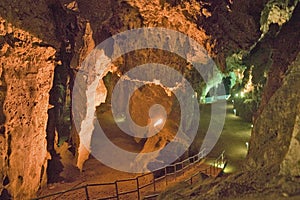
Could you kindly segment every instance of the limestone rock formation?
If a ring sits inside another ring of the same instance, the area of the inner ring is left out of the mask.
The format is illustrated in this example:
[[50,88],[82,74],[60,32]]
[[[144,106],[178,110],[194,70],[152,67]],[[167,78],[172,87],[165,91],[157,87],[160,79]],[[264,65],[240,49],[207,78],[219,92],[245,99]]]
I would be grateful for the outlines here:
[[[289,197],[299,199],[299,188],[299,125],[299,91],[298,87],[300,79],[299,68],[299,60],[300,56],[299,51],[299,15],[300,11],[298,3],[290,20],[274,33],[273,37],[266,40],[262,39],[252,50],[249,55],[251,64],[255,72],[253,78],[259,80],[262,74],[259,70],[267,70],[266,83],[263,88],[262,99],[257,115],[254,119],[254,125],[251,137],[248,155],[242,172],[201,185],[196,186],[197,189],[190,190],[186,187],[182,187],[178,192],[182,198],[209,199],[239,199],[243,198],[258,199],[271,199],[275,198],[282,199]],[[166,193],[165,199],[175,197],[169,193]]]
[[[268,200],[275,199],[285,199],[289,197],[292,199],[298,199],[300,191],[299,166],[299,90],[297,89],[300,79],[299,73],[300,67],[299,62],[300,54],[298,54],[296,61],[291,64],[280,88],[273,95],[264,110],[258,118],[251,137],[250,148],[244,170],[226,177],[200,182],[192,187],[188,185],[182,185],[176,188],[176,195],[171,192],[173,189],[162,194],[159,199],[174,199],[178,195],[182,199],[206,199],[210,200],[225,199],[264,199]],[[275,116],[274,113],[281,113]]]
[[[299,105],[299,97],[300,93],[297,88],[300,80],[299,71],[299,53],[298,55],[298,59],[290,66],[281,86],[270,99],[268,104],[257,119],[252,134],[248,158],[247,169],[254,169],[273,166],[274,167],[280,167],[282,174],[298,176],[299,166],[297,163],[297,152],[298,118],[299,114],[298,109]],[[295,157],[293,158],[291,162],[291,156]],[[290,162],[295,163],[292,166]],[[278,113],[278,115],[274,115],[274,113]]]
[[[225,70],[226,66],[225,58],[230,55],[240,50],[248,50],[257,42],[261,35],[259,23],[262,11],[266,4],[267,0],[242,0],[237,2],[230,0],[195,0],[181,1],[173,0],[129,0],[125,1],[117,0],[48,0],[27,0],[21,1],[1,0],[0,5],[0,124],[0,183],[1,199],[12,197],[18,199],[34,197],[37,190],[46,183],[46,177],[47,159],[51,159],[47,154],[46,131],[47,113],[49,102],[49,91],[52,85],[55,64],[54,59],[68,69],[69,95],[73,93],[73,82],[80,66],[95,46],[111,36],[126,30],[143,27],[163,27],[184,33],[193,38],[205,48],[214,59],[220,69]],[[282,27],[276,42],[269,46],[273,47],[274,62],[268,74],[269,78],[265,87],[262,104],[254,129],[248,159],[249,166],[259,169],[275,165],[275,171],[285,175],[299,175],[298,154],[293,157],[299,146],[299,125],[299,117],[296,108],[299,103],[299,94],[297,88],[299,73],[297,63],[288,71],[288,67],[299,53],[299,5],[295,13],[286,26]],[[139,59],[126,55],[115,62],[117,70],[110,68],[105,71],[117,71],[123,73],[130,69],[129,65],[142,64],[151,59],[155,61],[163,58],[167,55],[158,51],[158,56],[151,53],[135,52]],[[84,140],[79,141],[78,134],[82,136],[90,127],[80,126],[79,130],[72,123],[72,140],[75,144],[77,157],[84,151],[83,158],[78,158],[78,166],[81,167],[88,156],[89,150],[81,147]],[[101,95],[87,103],[93,106],[105,100],[106,92],[101,81],[104,76],[99,78],[91,77],[90,81],[94,83],[93,88],[98,89]],[[189,76],[194,85],[198,85],[198,77],[190,73],[189,64],[175,57],[174,68]],[[91,94],[87,89],[82,95],[83,100]],[[79,115],[84,119],[85,111],[78,110]],[[279,112],[280,116],[275,116],[272,112]],[[171,64],[169,59],[165,64]],[[67,106],[71,104],[69,99]],[[95,112],[94,108],[89,112]],[[249,172],[246,176],[253,173]]]
[[300,172],[300,165],[299,167],[300,162],[299,153],[298,149],[300,148],[299,145],[299,124],[300,126],[299,119],[299,115],[298,115],[295,120],[295,124],[292,136],[289,147],[289,149],[280,167],[281,174],[285,175],[294,176],[299,176]]
[[7,20],[0,17],[0,29],[1,49],[0,53],[1,73],[1,132],[0,136],[1,144],[1,156],[0,160],[1,166],[0,171],[2,196],[0,198],[4,199],[8,196],[7,191],[16,199],[22,199],[31,197],[38,190],[40,185],[45,183],[46,179],[47,159],[49,158],[46,147],[46,128],[49,91],[51,87],[54,67],[54,62],[53,58],[56,51],[54,48],[44,44],[42,40],[34,36],[30,33],[15,26]]

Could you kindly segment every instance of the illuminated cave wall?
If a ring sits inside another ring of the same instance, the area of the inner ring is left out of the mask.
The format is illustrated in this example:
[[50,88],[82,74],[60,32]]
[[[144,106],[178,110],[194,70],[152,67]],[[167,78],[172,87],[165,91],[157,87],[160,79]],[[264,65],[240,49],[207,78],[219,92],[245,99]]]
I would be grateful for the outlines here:
[[[300,33],[294,30],[299,30],[300,26],[299,17],[300,19],[300,6],[298,5],[295,10],[290,21],[283,25],[276,37],[269,41],[269,43],[272,54],[269,58],[271,61],[267,71],[266,83],[262,93],[262,99],[254,123],[254,127],[250,144],[249,159],[248,167],[259,167],[276,166],[286,173],[296,175],[295,172],[299,168],[299,164],[292,165],[282,164],[284,159],[284,163],[289,163],[290,158],[284,158],[290,156],[291,146],[295,145],[295,139],[298,131],[297,124],[299,101],[299,90],[296,85],[299,85],[299,54],[300,46],[299,39]],[[256,61],[258,57],[253,54],[252,61]],[[295,158],[297,158],[297,154],[294,154]],[[262,154],[264,156],[257,156]]]
[[43,41],[30,33],[15,26],[5,19],[0,16],[0,38],[1,42],[0,59],[1,67],[0,71],[1,75],[1,123],[0,146],[0,170],[1,190],[0,199],[5,199],[9,198],[10,194],[16,199],[22,199],[31,197],[37,190],[41,184],[45,184],[46,178],[47,160],[49,156],[46,149],[46,129],[49,92],[52,82],[54,66],[54,57],[56,50],[52,47],[43,44]]
[[[240,50],[248,50],[261,36],[259,19],[267,1],[256,0],[252,1],[244,0],[237,2],[219,0],[199,1],[193,0],[184,2],[180,1],[162,0],[158,1],[138,0],[121,1],[107,0],[103,1],[95,0],[88,1],[80,0],[73,1],[67,0],[33,1],[35,0],[17,1],[3,0],[0,4],[0,15],[2,19],[0,26],[1,62],[2,66],[1,77],[1,103],[2,107],[1,116],[1,132],[0,189],[4,198],[10,195],[17,199],[33,197],[38,189],[45,183],[46,177],[44,176],[47,160],[46,128],[48,105],[48,95],[52,84],[54,65],[54,59],[67,66],[70,71],[69,78],[72,82],[77,69],[84,59],[93,48],[102,41],[110,36],[125,30],[142,27],[163,27],[173,29],[186,34],[204,46],[222,71],[226,70],[226,57]],[[72,125],[72,140],[77,148],[80,144],[77,133],[82,130],[75,130]],[[126,64],[135,64],[136,60],[126,58]],[[281,71],[275,71],[276,77],[282,77]],[[275,83],[270,80],[266,87],[270,88]],[[119,65],[121,72],[125,62],[120,61]],[[147,55],[142,55],[139,60],[146,61]],[[255,137],[253,137],[252,147],[254,152]],[[156,59],[162,58],[165,54],[161,54]],[[28,152],[25,160],[23,152]],[[265,89],[273,94],[274,90]],[[185,70],[186,63],[181,66]],[[263,95],[269,99],[271,95]],[[197,85],[197,81],[191,80]]]
[[[297,44],[297,40],[298,34],[296,30],[298,26],[296,21],[297,17],[297,12],[294,12],[298,1],[275,1],[269,1],[263,10],[261,15],[260,22],[261,25],[260,29],[262,33],[259,40],[248,50],[242,50],[226,58],[226,72],[230,74],[236,84],[231,91],[232,96],[235,102],[234,106],[238,115],[249,122],[253,122],[265,106],[269,99],[282,83],[282,79],[290,63],[294,60],[297,55],[299,46]],[[292,22],[288,22],[294,15]],[[234,71],[235,75],[231,73]]]

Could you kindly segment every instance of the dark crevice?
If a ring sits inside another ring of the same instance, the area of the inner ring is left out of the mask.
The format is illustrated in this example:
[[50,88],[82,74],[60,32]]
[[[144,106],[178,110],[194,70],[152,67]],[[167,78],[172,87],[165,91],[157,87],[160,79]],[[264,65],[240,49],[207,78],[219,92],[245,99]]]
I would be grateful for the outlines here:
[[6,175],[3,181],[3,186],[5,186],[9,184],[10,182],[8,175],[7,177]]
[[[56,58],[57,63],[55,67],[54,74],[53,85],[50,91],[49,103],[54,107],[48,110],[48,119],[46,133],[47,131],[47,150],[51,153],[51,158],[48,162],[48,166],[46,170],[48,178],[48,183],[54,183],[64,180],[60,175],[64,167],[61,161],[61,157],[55,150],[55,146],[60,146],[67,142],[71,146],[70,132],[72,119],[71,115],[70,88],[72,88],[74,74],[72,69],[70,67],[70,63],[74,53],[75,39],[78,30],[76,17],[74,13],[68,12],[57,2],[57,3],[50,6],[56,27],[56,33],[57,37],[61,42],[61,48],[57,51]],[[57,145],[55,143],[55,135],[57,131],[58,137]]]
[[32,46],[43,47],[49,47],[56,48],[54,46],[43,42],[34,42],[33,41]]
[[18,178],[18,182],[20,186],[23,184],[23,176],[20,176],[19,174]]
[[12,198],[12,196],[10,194],[7,189],[3,189],[1,193],[0,198],[2,200],[11,200]]
[[5,82],[4,71],[2,68],[2,73],[0,79],[1,84],[0,87],[0,135],[4,135],[5,133],[5,129],[4,124],[6,120],[6,119],[3,108],[4,108],[4,103],[7,91],[7,87]]
[[10,133],[8,133],[7,146],[7,164],[9,168],[10,166],[10,162],[9,158],[12,152],[11,147],[11,142],[12,138],[10,137],[12,137]]

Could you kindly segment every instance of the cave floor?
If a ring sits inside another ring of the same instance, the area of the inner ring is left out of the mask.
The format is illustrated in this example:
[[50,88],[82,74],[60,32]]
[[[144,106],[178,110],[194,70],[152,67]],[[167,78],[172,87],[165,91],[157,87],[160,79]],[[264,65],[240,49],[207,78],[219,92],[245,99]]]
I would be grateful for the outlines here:
[[251,136],[251,124],[242,120],[240,117],[236,116],[233,112],[233,105],[228,103],[227,108],[225,122],[222,132],[218,141],[212,150],[208,155],[207,162],[212,162],[214,158],[218,157],[222,151],[225,151],[225,158],[227,162],[226,168],[224,170],[225,173],[232,173],[241,170],[243,160],[244,160],[247,154],[250,136]]
[[[72,155],[68,150],[68,144],[64,143],[61,147],[56,147],[57,154],[61,157],[61,161],[64,166],[64,170],[60,175],[64,178],[56,183],[48,184],[48,186],[40,190],[38,196],[41,196],[57,192],[87,184],[96,183],[114,182],[116,180],[132,178],[136,177],[138,174],[122,172],[106,166],[91,156],[90,159],[85,162],[83,172],[80,173],[78,169],[75,166],[75,161]],[[208,156],[207,163],[209,163],[212,158],[216,158],[225,149],[225,155],[228,162],[227,166],[225,169],[225,173],[231,173],[239,170],[242,160],[245,158],[247,151],[246,143],[250,136],[251,128],[251,124],[245,122],[233,114],[232,105],[228,104],[227,107],[227,111],[225,123],[222,133],[217,143]],[[119,129],[113,121],[110,112],[103,112],[98,118],[105,133],[108,130],[111,134],[110,139],[119,146],[127,150],[137,152],[141,150],[143,146],[142,143],[138,144],[132,139],[128,138],[121,133]],[[66,198],[64,194],[64,197],[57,197],[56,199]],[[77,198],[81,200],[81,197]]]

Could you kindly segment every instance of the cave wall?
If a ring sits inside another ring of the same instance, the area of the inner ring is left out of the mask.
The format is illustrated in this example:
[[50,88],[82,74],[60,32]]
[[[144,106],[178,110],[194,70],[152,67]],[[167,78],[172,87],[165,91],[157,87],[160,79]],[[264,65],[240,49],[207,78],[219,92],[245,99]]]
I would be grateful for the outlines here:
[[0,52],[1,74],[1,95],[2,109],[1,117],[4,116],[5,120],[1,120],[1,148],[0,152],[1,158],[0,179],[2,180],[0,186],[2,193],[1,199],[7,198],[9,193],[16,199],[22,199],[31,197],[38,189],[41,183],[45,184],[46,178],[45,174],[47,166],[47,160],[48,156],[45,148],[46,142],[46,128],[49,91],[51,86],[54,66],[53,58],[56,51],[51,47],[43,44],[41,39],[35,37],[30,33],[14,26],[8,21],[0,16],[0,30],[1,48]]
[[[1,100],[0,105],[3,107],[0,120],[1,148],[1,189],[6,188],[14,198],[32,197],[41,185],[41,178],[45,172],[47,155],[45,138],[46,134],[45,130],[47,118],[48,102],[48,93],[51,87],[54,66],[53,59],[55,52],[64,53],[58,57],[68,65],[74,74],[90,51],[98,44],[112,35],[130,29],[142,27],[164,27],[179,31],[188,35],[204,46],[209,53],[215,60],[221,69],[226,69],[225,60],[226,56],[240,49],[247,49],[256,42],[260,36],[259,25],[260,14],[266,2],[259,0],[252,1],[244,0],[237,3],[230,1],[214,0],[198,1],[194,0],[186,1],[160,0],[151,1],[143,0],[118,1],[114,0],[107,0],[103,1],[95,0],[88,1],[80,0],[75,1],[65,0],[36,1],[34,0],[18,1],[2,0],[0,4],[0,15],[2,19],[0,26],[1,62],[2,66],[1,77]],[[81,130],[75,130],[73,125],[73,138],[78,148],[79,144],[77,133]],[[126,63],[137,63],[134,59],[127,58]],[[149,56],[145,54],[139,59],[144,60]],[[31,156],[24,158],[25,153]],[[255,141],[251,147],[254,148]],[[42,178],[43,183],[46,178]]]
[[[284,24],[280,30],[277,29],[277,34],[258,45],[251,54],[252,60],[250,64],[254,65],[254,71],[262,70],[267,72],[266,82],[263,89],[260,106],[254,118],[254,127],[252,133],[248,158],[247,168],[254,168],[276,166],[278,167],[287,166],[282,163],[288,151],[291,152],[291,145],[296,142],[292,142],[293,133],[297,135],[295,132],[297,128],[296,123],[296,118],[299,113],[297,109],[299,104],[299,89],[297,89],[299,82],[299,52],[300,46],[299,39],[300,35],[299,31],[300,25],[300,7],[298,3],[292,16],[291,20]],[[286,173],[294,171],[298,171],[299,165],[289,165],[290,169],[286,167],[282,170]],[[261,51],[268,51],[269,55],[260,57],[257,53]],[[253,73],[255,79],[260,79],[260,73]]]
[[[106,1],[103,8],[104,2],[94,1],[90,1],[88,5],[83,1],[75,1],[77,7],[73,10],[81,27],[75,39],[74,54],[71,63],[71,68],[78,68],[79,65],[94,46],[98,44],[108,37],[126,30],[143,27],[163,27],[179,31],[188,35],[204,46],[207,51],[217,62],[221,69],[225,69],[225,59],[227,55],[237,50],[249,48],[260,36],[259,15],[264,6],[265,1],[244,1],[240,4],[232,4],[232,2],[214,1],[193,1],[195,0],[181,2],[163,1],[133,1]],[[138,56],[125,56],[125,61],[120,61],[120,71],[123,72],[127,65],[142,63],[148,60],[152,54],[139,52]],[[164,60],[166,54],[157,54],[156,56],[151,56],[156,60]],[[76,133],[82,131],[77,129],[73,134],[78,147],[79,140]],[[88,30],[87,34],[81,30]],[[196,80],[194,84],[199,84]],[[77,165],[82,167],[82,164]]]
[[290,176],[299,176],[300,174],[300,155],[299,151],[300,147],[300,119],[299,115],[300,111],[299,108],[299,104],[297,107],[298,112],[297,110],[298,115],[296,117],[292,134],[289,146],[288,151],[285,156],[281,164],[280,165],[280,174]]
[[300,166],[299,135],[299,109],[300,105],[299,98],[300,93],[299,89],[300,79],[300,54],[298,53],[296,60],[290,64],[281,85],[270,98],[264,109],[258,117],[254,126],[249,147],[249,151],[244,166],[244,170],[222,177],[211,180],[208,179],[195,184],[193,187],[183,184],[176,187],[176,197],[172,188],[161,194],[159,199],[175,199],[180,193],[180,198],[185,199],[205,199],[210,200],[227,199],[299,199],[300,186],[299,173]]
[[1,157],[0,178],[0,199],[27,199],[33,197],[39,188],[47,182],[46,170],[47,168],[47,161],[50,157],[46,148],[46,128],[48,115],[47,115],[50,87],[51,89],[55,63],[54,62],[55,54],[59,46],[59,42],[56,38],[55,26],[52,19],[52,14],[46,1],[7,1],[5,0],[0,2],[0,52],[1,74],[1,148],[0,153]]
[[282,86],[273,94],[268,103],[264,108],[264,109],[256,120],[255,125],[252,132],[249,151],[247,159],[246,169],[251,170],[262,168],[274,167],[283,174],[290,175],[299,176],[299,151],[297,151],[298,142],[298,127],[299,109],[300,101],[299,103],[300,93],[298,88],[300,83],[299,73],[300,67],[300,61],[299,63],[300,54],[298,54],[297,58],[289,68],[287,73],[282,82]]

